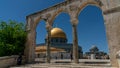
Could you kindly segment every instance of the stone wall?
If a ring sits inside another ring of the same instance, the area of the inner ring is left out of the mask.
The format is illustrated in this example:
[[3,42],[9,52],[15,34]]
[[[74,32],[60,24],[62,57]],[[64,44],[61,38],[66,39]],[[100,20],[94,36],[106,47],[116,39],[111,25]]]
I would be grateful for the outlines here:
[[6,56],[4,57],[0,57],[0,68],[4,68],[14,65],[16,65],[17,60],[16,62],[17,56]]
[[17,63],[17,57],[19,56],[6,56],[4,57],[0,57],[0,68],[5,68],[16,65]]

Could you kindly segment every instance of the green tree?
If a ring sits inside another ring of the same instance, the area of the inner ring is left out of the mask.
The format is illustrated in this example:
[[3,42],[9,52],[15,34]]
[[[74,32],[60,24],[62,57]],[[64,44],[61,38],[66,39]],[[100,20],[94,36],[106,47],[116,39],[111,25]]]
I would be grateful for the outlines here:
[[26,41],[26,35],[27,35],[25,31],[25,25],[23,23],[19,23],[15,21],[11,21],[7,22],[2,21],[1,23],[0,21],[0,56],[15,55],[21,53],[23,53],[24,49],[24,45]]

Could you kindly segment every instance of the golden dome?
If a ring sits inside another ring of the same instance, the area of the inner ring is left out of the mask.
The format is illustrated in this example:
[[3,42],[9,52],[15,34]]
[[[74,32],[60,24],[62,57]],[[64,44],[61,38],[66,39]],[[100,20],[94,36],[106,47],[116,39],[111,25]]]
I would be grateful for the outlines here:
[[65,38],[66,40],[66,35],[62,29],[58,28],[53,28],[51,31],[51,38]]

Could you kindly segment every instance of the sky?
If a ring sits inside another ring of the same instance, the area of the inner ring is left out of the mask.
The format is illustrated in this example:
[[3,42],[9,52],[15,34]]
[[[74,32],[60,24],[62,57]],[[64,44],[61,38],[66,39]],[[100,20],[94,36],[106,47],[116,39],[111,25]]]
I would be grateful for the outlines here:
[[[89,51],[90,48],[95,45],[96,46],[98,47],[100,51],[104,51],[108,53],[108,45],[105,31],[104,20],[102,15],[102,11],[101,9],[97,7],[92,5],[88,5],[82,10],[78,17],[79,22],[77,27],[78,35],[78,42],[79,46],[81,46],[83,50],[83,52],[85,52]],[[14,20],[19,22],[23,22],[26,23],[26,16],[32,13],[33,13],[37,12],[54,5],[58,3],[65,1],[63,0],[0,0],[0,21],[5,21]],[[54,23],[53,27],[57,27],[62,29],[66,34],[68,39],[68,43],[72,43],[72,28],[70,20],[70,18],[69,14],[65,13],[62,13],[58,15],[54,21]],[[45,21],[40,21],[36,29],[37,34],[36,35],[36,44],[43,43],[46,36]]]

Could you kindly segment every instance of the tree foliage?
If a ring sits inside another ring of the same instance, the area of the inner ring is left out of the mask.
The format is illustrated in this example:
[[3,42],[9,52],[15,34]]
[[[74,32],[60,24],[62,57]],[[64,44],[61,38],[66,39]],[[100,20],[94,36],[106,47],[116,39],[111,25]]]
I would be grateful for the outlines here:
[[27,35],[25,31],[25,27],[23,23],[19,23],[15,21],[11,21],[7,22],[2,21],[1,23],[0,21],[0,56],[17,55],[15,54],[23,53],[24,49],[24,45],[26,41],[26,35]]

